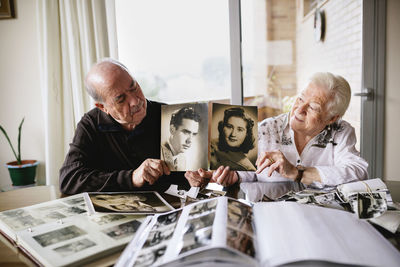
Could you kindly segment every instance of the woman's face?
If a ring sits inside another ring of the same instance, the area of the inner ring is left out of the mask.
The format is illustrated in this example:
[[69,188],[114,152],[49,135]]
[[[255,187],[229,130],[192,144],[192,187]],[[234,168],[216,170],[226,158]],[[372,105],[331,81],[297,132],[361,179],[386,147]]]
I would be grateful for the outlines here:
[[312,137],[318,134],[328,125],[334,122],[337,118],[337,116],[331,117],[327,109],[327,105],[331,99],[327,92],[325,90],[321,89],[312,83],[310,83],[304,91],[300,95],[296,100],[292,108],[290,115],[290,125],[294,132],[303,135]]
[[226,143],[231,147],[238,147],[244,142],[247,132],[247,122],[243,119],[239,117],[230,117],[227,122],[224,126],[223,129]]

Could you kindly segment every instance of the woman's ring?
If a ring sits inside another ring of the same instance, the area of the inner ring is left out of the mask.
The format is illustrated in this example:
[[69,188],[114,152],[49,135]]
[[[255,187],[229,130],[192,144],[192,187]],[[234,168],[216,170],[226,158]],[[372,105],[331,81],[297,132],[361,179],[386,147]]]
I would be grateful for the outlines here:
[[272,164],[275,162],[273,158],[269,158],[269,160],[271,163]]

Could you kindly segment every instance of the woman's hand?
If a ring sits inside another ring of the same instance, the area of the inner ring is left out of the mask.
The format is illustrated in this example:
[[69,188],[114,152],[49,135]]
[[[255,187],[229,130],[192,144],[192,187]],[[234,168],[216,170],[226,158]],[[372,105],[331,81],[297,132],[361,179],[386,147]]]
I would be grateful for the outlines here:
[[214,182],[219,184],[225,187],[228,186],[235,184],[239,179],[239,178],[236,172],[230,170],[229,166],[223,167],[225,166],[221,166],[215,171],[214,171],[212,175],[211,182]]
[[281,176],[294,180],[295,180],[298,174],[297,168],[288,161],[285,157],[281,151],[270,151],[268,152],[262,152],[257,159],[256,163],[257,169],[256,173],[258,174],[262,172],[265,168],[269,167],[267,175],[270,176],[272,175],[273,171],[277,171]]

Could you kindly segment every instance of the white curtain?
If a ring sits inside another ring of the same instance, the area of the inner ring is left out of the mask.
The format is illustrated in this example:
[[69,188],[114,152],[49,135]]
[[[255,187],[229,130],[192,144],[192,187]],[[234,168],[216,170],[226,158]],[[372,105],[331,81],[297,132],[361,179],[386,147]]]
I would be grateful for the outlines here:
[[[83,114],[94,106],[84,87],[84,78],[91,65],[102,58],[110,56],[108,30],[113,29],[107,24],[106,7],[106,0],[38,0],[37,4],[39,39],[41,80],[45,131],[46,179],[46,185],[58,185],[59,175],[59,170],[64,160],[74,133],[76,126]],[[115,16],[110,19],[115,22]],[[107,6],[113,5],[107,2]]]

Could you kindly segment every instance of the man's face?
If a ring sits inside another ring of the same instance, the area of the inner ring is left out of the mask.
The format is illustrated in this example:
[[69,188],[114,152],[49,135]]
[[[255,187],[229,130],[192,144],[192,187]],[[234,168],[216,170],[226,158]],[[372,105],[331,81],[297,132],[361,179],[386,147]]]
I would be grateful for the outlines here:
[[125,70],[118,70],[103,79],[107,80],[101,90],[104,101],[101,108],[105,113],[109,114],[125,128],[130,130],[141,122],[145,118],[147,103],[140,86]]
[[192,138],[198,134],[199,126],[199,122],[194,121],[194,120],[183,118],[181,124],[176,130],[175,126],[171,125],[170,132],[171,130],[171,144],[175,153],[182,153],[189,149],[192,143]]

